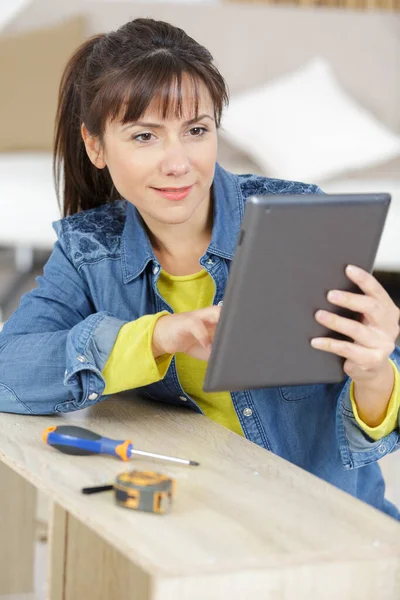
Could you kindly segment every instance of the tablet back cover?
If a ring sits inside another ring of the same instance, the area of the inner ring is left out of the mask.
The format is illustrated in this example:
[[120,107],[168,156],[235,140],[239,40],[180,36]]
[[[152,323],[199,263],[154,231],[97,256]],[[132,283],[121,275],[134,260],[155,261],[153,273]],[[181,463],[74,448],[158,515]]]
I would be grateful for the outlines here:
[[254,196],[248,199],[240,233],[225,292],[223,310],[217,327],[204,383],[204,391],[231,391],[255,388],[340,382],[344,376],[342,358],[313,348],[310,344],[311,337],[343,337],[316,322],[314,316],[317,309],[325,309],[345,316],[360,317],[328,302],[326,296],[329,290],[338,289],[362,293],[345,275],[346,264],[356,264],[371,273],[390,201],[390,194],[345,195]]

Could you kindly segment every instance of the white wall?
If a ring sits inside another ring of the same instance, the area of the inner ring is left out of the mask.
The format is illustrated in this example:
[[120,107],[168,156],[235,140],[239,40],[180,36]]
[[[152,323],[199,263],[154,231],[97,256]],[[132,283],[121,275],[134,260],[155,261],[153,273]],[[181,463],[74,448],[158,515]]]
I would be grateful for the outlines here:
[[32,1],[30,0],[1,0],[0,5],[0,31],[8,23],[24,8]]

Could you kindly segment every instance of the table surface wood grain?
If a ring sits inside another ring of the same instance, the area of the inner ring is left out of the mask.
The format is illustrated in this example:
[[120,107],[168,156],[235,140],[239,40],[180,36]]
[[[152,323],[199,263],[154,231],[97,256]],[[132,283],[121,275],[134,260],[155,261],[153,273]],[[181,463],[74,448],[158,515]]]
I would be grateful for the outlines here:
[[[0,459],[139,566],[155,576],[176,578],[264,569],[286,569],[314,564],[386,560],[400,568],[400,524],[382,513],[204,417],[189,410],[144,400],[124,392],[87,409],[57,416],[0,415]],[[162,461],[137,458],[124,462],[109,456],[68,456],[44,444],[41,434],[48,426],[73,423],[114,439],[132,439],[137,449],[191,459],[200,462],[200,467],[189,467]],[[176,496],[171,513],[161,516],[124,509],[116,505],[112,491],[85,497],[81,492],[82,487],[112,482],[119,473],[130,469],[153,470],[167,474],[176,480]]]

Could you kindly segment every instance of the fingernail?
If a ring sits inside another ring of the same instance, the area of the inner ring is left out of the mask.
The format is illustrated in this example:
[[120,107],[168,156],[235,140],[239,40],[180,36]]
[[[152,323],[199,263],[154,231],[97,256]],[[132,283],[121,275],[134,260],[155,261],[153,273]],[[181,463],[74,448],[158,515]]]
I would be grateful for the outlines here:
[[333,291],[329,291],[327,296],[328,300],[332,301],[339,300],[343,297],[342,293],[340,291],[332,290]]
[[353,265],[349,264],[351,265],[347,265],[346,270],[347,273],[356,275],[356,274],[360,272],[360,270],[357,266]]
[[313,338],[311,341],[311,345],[316,348],[322,348],[324,345],[324,341],[320,338]]

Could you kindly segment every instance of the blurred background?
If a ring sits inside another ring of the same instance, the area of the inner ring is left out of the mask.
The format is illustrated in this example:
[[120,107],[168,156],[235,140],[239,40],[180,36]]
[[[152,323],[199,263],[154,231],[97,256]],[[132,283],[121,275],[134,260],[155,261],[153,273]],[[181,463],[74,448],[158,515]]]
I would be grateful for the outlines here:
[[[319,184],[325,192],[391,192],[392,202],[375,264],[375,273],[400,307],[400,0],[309,0],[268,2],[261,0],[184,0],[169,2],[102,0],[0,0],[0,322],[6,320],[19,303],[22,294],[36,286],[36,279],[51,252],[56,237],[51,223],[61,218],[52,177],[52,138],[59,80],[68,57],[86,36],[116,28],[132,18],[143,16],[166,20],[182,28],[211,51],[230,88],[231,102],[224,115],[219,138],[219,161],[223,167],[237,173],[258,173],[268,176]],[[398,457],[392,455],[382,462],[387,474],[388,496],[400,504]],[[44,499],[38,501],[38,543],[46,541],[46,507]],[[38,597],[44,597],[43,550],[38,550]]]

